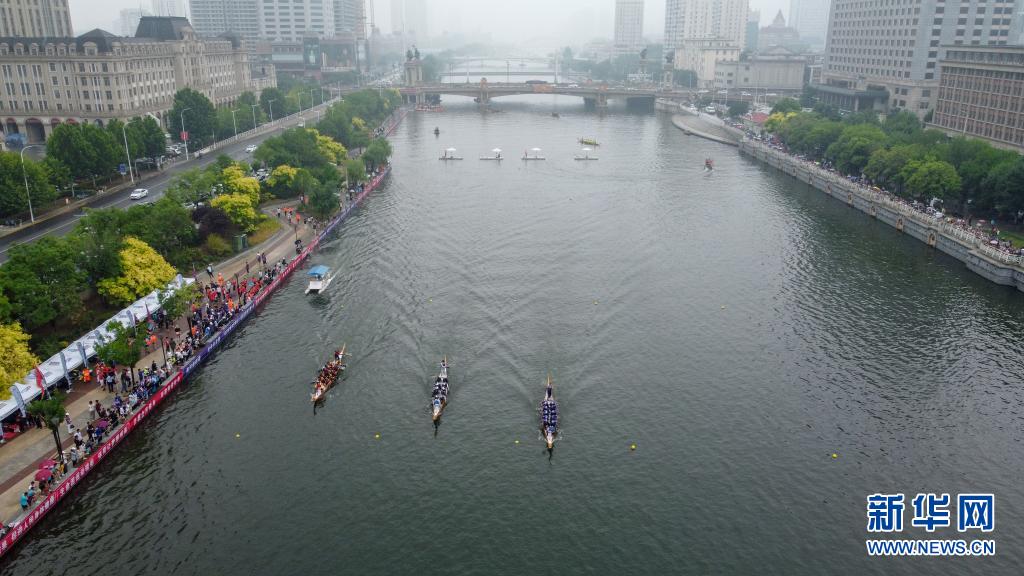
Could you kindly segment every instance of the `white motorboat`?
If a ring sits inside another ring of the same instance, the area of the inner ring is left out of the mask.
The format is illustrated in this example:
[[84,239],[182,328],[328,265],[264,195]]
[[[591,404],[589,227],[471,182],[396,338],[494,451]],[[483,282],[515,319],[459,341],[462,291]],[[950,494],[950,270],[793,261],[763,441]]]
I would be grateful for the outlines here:
[[323,265],[317,265],[310,269],[307,274],[310,278],[308,286],[305,292],[307,294],[318,294],[326,290],[333,279],[333,275],[328,267]]

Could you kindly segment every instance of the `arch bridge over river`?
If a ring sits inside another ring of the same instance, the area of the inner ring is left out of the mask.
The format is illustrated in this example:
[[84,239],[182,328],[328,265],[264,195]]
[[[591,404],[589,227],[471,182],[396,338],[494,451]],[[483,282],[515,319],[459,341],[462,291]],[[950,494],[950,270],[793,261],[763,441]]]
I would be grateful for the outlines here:
[[488,82],[484,80],[477,83],[467,83],[457,84],[449,83],[420,85],[403,87],[399,89],[406,103],[423,103],[433,96],[452,95],[472,97],[480,104],[485,104],[498,97],[534,94],[548,94],[574,96],[582,98],[588,107],[606,107],[610,100],[625,100],[629,106],[653,107],[656,98],[664,98],[677,100],[690,99],[694,93],[688,90],[665,90],[655,87],[640,88],[628,87],[616,87],[601,85],[559,84],[522,82],[502,83]]

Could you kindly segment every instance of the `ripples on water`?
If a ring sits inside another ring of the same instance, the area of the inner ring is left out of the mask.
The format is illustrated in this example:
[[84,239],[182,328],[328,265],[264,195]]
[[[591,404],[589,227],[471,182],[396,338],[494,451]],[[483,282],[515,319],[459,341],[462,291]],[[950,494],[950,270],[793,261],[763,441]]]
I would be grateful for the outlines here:
[[[149,573],[154,574],[518,574],[548,569],[571,574],[1015,574],[1021,565],[1020,493],[1014,481],[1021,476],[1021,295],[976,278],[958,263],[724,147],[685,136],[661,117],[617,111],[598,117],[570,100],[545,97],[497,103],[505,112],[482,116],[469,104],[449,104],[448,114],[412,114],[394,137],[395,174],[313,259],[340,271],[328,294],[309,299],[299,278],[274,297],[225,349],[18,549],[3,567],[5,574]],[[982,560],[867,560],[864,497],[878,491],[996,492],[998,557]],[[308,401],[309,380],[331,351],[345,341],[352,355],[349,372],[314,416]],[[566,433],[549,461],[537,431],[537,410],[547,373],[553,375]],[[436,437],[427,411],[430,384],[443,353],[452,361],[450,401]],[[598,162],[572,162],[582,136],[599,139]],[[523,163],[517,157],[533,145],[543,148],[548,161]],[[441,164],[436,156],[451,145],[467,160]],[[476,161],[497,145],[509,159],[501,163]],[[715,173],[701,172],[706,156],[715,157]]]

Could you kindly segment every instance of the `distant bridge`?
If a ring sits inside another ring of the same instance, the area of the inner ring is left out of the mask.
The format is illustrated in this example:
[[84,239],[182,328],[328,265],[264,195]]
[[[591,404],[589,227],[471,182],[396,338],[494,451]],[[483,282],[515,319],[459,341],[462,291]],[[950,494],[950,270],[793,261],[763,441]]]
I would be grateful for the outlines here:
[[422,103],[432,96],[453,95],[471,97],[481,104],[485,104],[496,97],[531,94],[550,94],[574,96],[582,98],[588,107],[606,107],[609,100],[624,100],[631,105],[641,105],[653,107],[656,98],[679,99],[691,99],[696,94],[689,90],[664,90],[654,87],[643,88],[621,87],[610,87],[601,85],[505,83],[487,82],[457,84],[451,83],[408,86],[399,89],[407,103]]
[[527,70],[518,69],[502,71],[494,69],[476,71],[470,70],[469,71],[457,69],[450,71],[441,73],[441,76],[457,78],[466,76],[487,77],[526,76],[544,76],[551,77],[554,73],[553,69]]

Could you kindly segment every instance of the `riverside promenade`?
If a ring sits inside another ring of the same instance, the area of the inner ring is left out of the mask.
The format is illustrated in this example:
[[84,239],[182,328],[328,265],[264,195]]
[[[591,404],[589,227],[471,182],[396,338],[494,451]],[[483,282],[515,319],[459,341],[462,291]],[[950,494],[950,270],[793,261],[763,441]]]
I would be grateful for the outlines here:
[[[369,193],[378,188],[390,173],[390,166],[386,166],[370,176],[370,181],[349,200],[343,195],[341,211],[323,227],[312,228],[302,223],[285,227],[262,244],[219,265],[215,272],[228,277],[244,273],[247,265],[252,271],[257,253],[265,253],[269,268],[282,261],[279,273],[247,303],[239,307],[226,325],[211,336],[197,352],[174,370],[160,385],[156,393],[147,400],[118,427],[110,431],[110,435],[94,452],[66,474],[46,496],[37,494],[36,503],[26,511],[21,512],[18,498],[34,478],[37,466],[47,458],[56,459],[57,452],[49,429],[30,431],[31,435],[23,434],[24,440],[20,447],[6,446],[14,450],[0,450],[0,511],[5,519],[10,518],[13,503],[14,521],[7,520],[10,531],[0,539],[0,558],[5,554],[119,445],[122,440],[132,431],[192,373],[196,371],[244,321],[260,307],[262,303],[289,279],[291,275],[312,253],[334,228],[344,221]],[[68,411],[77,426],[88,418],[89,401],[98,399],[107,406],[111,405],[111,395],[85,385],[72,393],[67,402]],[[381,126],[380,135],[385,137],[391,134],[407,113],[404,109],[395,113]],[[162,350],[158,348],[147,355],[136,365],[163,364]],[[306,247],[295,255],[295,239],[303,239]],[[278,205],[264,208],[276,212]],[[64,448],[71,444],[65,439]]]
[[[16,524],[28,513],[20,509],[19,498],[33,480],[40,462],[47,459],[56,459],[56,446],[51,432],[48,428],[27,430],[0,447],[0,520],[5,525]],[[282,217],[280,229],[267,240],[215,265],[213,270],[227,278],[238,276],[244,278],[262,270],[256,256],[264,254],[270,264],[295,256],[294,242],[297,238],[305,244],[313,239],[316,230],[304,223],[285,223]],[[107,407],[113,406],[114,394],[94,383],[78,383],[65,400],[65,408],[76,428],[84,432],[89,418],[89,402],[98,402]],[[148,367],[155,362],[159,367],[165,364],[164,354],[159,345],[143,356],[136,365],[140,367]],[[277,208],[296,207],[296,201],[269,204],[262,210],[268,217],[276,219]],[[74,443],[63,422],[60,428],[62,446],[66,451]],[[175,337],[173,327],[155,332],[162,339]],[[199,282],[209,279],[203,270],[197,277]],[[185,327],[183,319],[176,319],[174,324]]]
[[858,210],[963,262],[968,269],[997,284],[1012,286],[1024,292],[1024,258],[989,245],[976,231],[920,211],[888,193],[847,179],[836,173],[761,142],[745,139],[740,144],[740,151],[824,192]]

